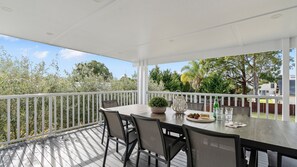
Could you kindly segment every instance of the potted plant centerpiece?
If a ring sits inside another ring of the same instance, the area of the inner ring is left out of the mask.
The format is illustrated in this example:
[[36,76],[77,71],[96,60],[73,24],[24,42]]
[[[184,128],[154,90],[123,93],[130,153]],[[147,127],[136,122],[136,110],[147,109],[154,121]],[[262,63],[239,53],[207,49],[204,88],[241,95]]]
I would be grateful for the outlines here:
[[166,99],[162,97],[154,97],[149,101],[149,105],[151,108],[152,113],[159,114],[163,114],[166,110],[167,105],[168,107],[168,103]]

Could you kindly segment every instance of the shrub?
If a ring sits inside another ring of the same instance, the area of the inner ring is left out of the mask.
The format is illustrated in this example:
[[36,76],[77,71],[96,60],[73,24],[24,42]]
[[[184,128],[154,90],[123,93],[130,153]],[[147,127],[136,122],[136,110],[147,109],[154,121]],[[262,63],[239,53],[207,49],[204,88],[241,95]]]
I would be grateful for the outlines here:
[[153,97],[149,102],[149,106],[152,107],[167,107],[168,105],[168,103],[165,98],[161,97]]

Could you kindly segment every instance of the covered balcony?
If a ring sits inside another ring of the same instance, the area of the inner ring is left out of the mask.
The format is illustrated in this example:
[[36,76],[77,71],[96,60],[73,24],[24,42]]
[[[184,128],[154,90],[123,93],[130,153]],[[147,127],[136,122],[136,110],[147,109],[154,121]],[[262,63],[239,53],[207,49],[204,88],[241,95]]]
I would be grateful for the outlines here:
[[[282,94],[277,96],[247,95],[235,94],[197,93],[183,92],[182,95],[187,102],[204,104],[203,111],[213,112],[213,106],[214,98],[218,96],[220,105],[249,107],[250,116],[265,121],[272,119],[279,124],[288,125],[288,131],[282,130],[279,134],[296,135],[297,125],[297,108],[289,103],[290,92],[289,85],[290,49],[297,49],[297,2],[290,0],[262,0],[241,1],[231,0],[217,1],[213,0],[209,1],[193,0],[183,2],[175,0],[156,1],[158,0],[139,1],[93,0],[37,1],[29,0],[24,2],[19,0],[11,1],[5,0],[0,2],[0,33],[11,36],[110,57],[131,62],[137,67],[137,90],[104,92],[84,92],[16,95],[0,95],[1,114],[0,151],[0,166],[102,166],[105,145],[100,143],[103,129],[103,116],[99,111],[104,100],[116,100],[120,107],[134,104],[147,105],[151,98],[158,96],[164,97],[167,101],[172,101],[181,93],[148,91],[148,65],[219,57],[273,51],[282,51]],[[111,141],[107,158],[106,166],[123,166],[121,154],[116,153],[116,145]],[[172,161],[171,166],[187,166],[187,154],[181,150]],[[268,166],[266,150],[260,150],[255,166]],[[127,166],[136,166],[136,148],[132,153]],[[147,156],[142,154],[139,166],[149,166]],[[285,140],[287,145],[293,145],[295,141],[287,138],[275,140]],[[287,148],[289,153],[295,153],[297,148]],[[123,154],[124,148],[119,146],[119,152]],[[286,152],[282,146],[274,146]],[[151,165],[155,165],[156,161],[152,160]],[[161,162],[159,166],[166,166]]]

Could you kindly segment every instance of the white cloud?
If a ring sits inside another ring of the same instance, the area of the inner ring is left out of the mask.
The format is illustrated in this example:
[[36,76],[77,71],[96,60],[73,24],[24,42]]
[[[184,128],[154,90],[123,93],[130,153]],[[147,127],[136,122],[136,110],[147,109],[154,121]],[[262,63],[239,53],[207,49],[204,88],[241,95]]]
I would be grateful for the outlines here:
[[85,56],[87,53],[82,52],[69,49],[63,49],[59,52],[61,56],[61,57],[65,59],[78,58]]
[[2,39],[13,42],[14,41],[20,40],[18,38],[10,37],[11,36],[1,35],[0,33],[0,40],[2,37]]
[[42,59],[46,57],[47,57],[47,56],[49,52],[47,51],[36,51],[35,53],[34,51],[34,56],[40,59]]

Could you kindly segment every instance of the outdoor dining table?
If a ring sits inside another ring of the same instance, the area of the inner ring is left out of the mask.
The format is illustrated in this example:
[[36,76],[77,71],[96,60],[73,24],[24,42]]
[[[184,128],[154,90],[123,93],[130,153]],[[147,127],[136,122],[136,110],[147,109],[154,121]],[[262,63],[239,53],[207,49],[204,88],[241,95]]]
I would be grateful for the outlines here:
[[[159,119],[162,127],[172,132],[183,134],[182,125],[184,124],[203,129],[222,133],[231,134],[235,134],[239,135],[241,139],[241,143],[242,147],[246,147],[252,149],[251,157],[256,157],[256,150],[264,150],[262,151],[270,150],[278,152],[278,163],[281,163],[281,155],[290,156],[288,157],[297,158],[297,124],[292,122],[288,122],[265,119],[255,118],[244,116],[239,115],[233,117],[233,122],[239,122],[247,124],[247,126],[238,128],[234,128],[226,127],[224,121],[215,121],[211,123],[199,123],[190,121],[186,119],[186,115],[190,113],[199,113],[199,111],[189,110],[186,111],[185,114],[176,114],[171,108],[167,107],[165,114],[153,114],[149,106],[145,105],[135,104],[136,105],[131,105],[109,108],[109,110],[114,110],[119,112],[122,118],[127,120],[131,119],[130,115],[133,114],[142,116],[150,118],[154,118]],[[250,166],[256,166],[256,159],[251,159]]]

